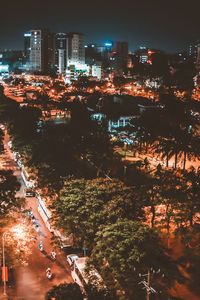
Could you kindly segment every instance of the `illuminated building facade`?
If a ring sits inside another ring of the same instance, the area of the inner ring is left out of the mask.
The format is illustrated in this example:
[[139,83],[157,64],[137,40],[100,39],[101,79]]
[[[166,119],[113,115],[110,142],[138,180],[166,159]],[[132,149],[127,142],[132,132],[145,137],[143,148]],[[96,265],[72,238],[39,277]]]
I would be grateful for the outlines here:
[[68,49],[68,38],[66,33],[57,33],[55,36],[55,66],[58,72],[58,73],[63,74],[66,70],[67,65]]
[[128,42],[114,42],[112,49],[112,50],[109,60],[110,58],[110,64],[111,70],[112,70],[118,75],[122,75],[126,68],[127,68],[128,54]]
[[200,70],[200,43],[197,48],[197,56],[196,63],[196,67],[198,70],[199,72]]
[[101,65],[92,65],[92,76],[98,78],[96,79],[101,80],[102,74],[102,70]]
[[54,34],[49,31],[49,30],[45,29],[41,29],[37,30],[31,30],[30,33],[31,34],[30,39],[30,70],[34,72],[34,71],[37,72],[48,73],[48,71],[54,67]]
[[85,65],[85,39],[83,34],[82,33],[78,33],[74,32],[72,33],[68,33],[68,45],[67,50],[68,48],[67,59],[67,67],[71,66],[69,65],[73,65],[77,68],[81,68],[81,66]]
[[31,34],[32,33],[28,32],[24,34],[24,52],[25,62],[27,65],[27,69],[30,61],[30,50],[31,52],[30,43]]
[[200,45],[200,40],[196,40],[196,41],[191,42],[189,46],[189,50],[188,53],[189,51],[189,56],[192,57],[194,62],[198,61],[197,60],[198,49],[198,45]]

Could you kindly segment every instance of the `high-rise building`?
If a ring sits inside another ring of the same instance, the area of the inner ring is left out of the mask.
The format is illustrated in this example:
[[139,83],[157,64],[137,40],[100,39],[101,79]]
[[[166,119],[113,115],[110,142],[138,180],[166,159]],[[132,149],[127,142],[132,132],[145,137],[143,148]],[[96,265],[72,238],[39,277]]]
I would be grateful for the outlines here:
[[114,42],[112,49],[112,52],[110,56],[110,67],[115,73],[119,75],[121,73],[122,75],[123,71],[125,71],[127,67],[128,55],[128,42]]
[[30,47],[30,42],[31,34],[32,33],[28,32],[24,34],[24,52],[25,62],[27,66],[27,68],[30,62],[30,52],[31,48]]
[[196,67],[198,70],[199,72],[200,70],[200,43],[197,47],[197,54],[196,63]]
[[101,80],[102,76],[102,70],[101,65],[92,65],[92,76],[98,78],[98,80]]
[[34,30],[30,30],[30,70],[45,73],[49,72],[54,66],[54,34],[49,31],[50,30],[44,29],[38,29]]
[[78,33],[74,32],[72,33],[68,33],[68,46],[67,63],[67,67],[71,66],[69,65],[73,65],[77,68],[81,68],[85,63],[85,45],[84,36],[82,33]]
[[114,42],[112,50],[113,53],[120,57],[127,59],[128,55],[128,42]]
[[66,33],[57,33],[55,36],[55,66],[57,70],[60,74],[64,73],[66,71],[68,54],[68,38]]
[[194,56],[195,60],[197,56],[197,50],[199,43],[200,45],[200,40],[197,40],[192,42],[189,44],[189,49],[188,53],[189,51],[189,56]]

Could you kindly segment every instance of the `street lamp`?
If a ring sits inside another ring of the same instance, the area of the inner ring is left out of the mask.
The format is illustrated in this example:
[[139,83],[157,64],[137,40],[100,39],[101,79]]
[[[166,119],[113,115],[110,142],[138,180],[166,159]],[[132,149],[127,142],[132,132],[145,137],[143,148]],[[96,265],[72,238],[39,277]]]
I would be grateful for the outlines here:
[[3,233],[2,238],[2,244],[3,258],[3,278],[4,286],[4,290],[3,294],[6,296],[7,295],[6,292],[6,278],[5,263],[5,258],[4,243],[4,237],[7,232],[7,231]]
[[6,275],[5,258],[5,249],[4,244],[5,246],[4,238],[7,232],[9,231],[14,232],[16,237],[18,238],[22,236],[22,227],[21,229],[20,225],[18,225],[13,228],[11,228],[4,232],[2,236],[2,251],[3,267],[3,276],[4,290],[3,294],[6,296],[7,295],[6,290]]

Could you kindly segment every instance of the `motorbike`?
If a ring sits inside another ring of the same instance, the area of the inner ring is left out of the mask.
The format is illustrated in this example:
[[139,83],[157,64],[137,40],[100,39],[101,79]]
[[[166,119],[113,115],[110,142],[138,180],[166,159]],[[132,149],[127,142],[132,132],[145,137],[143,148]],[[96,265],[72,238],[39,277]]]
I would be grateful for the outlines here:
[[39,249],[42,253],[43,249],[43,243],[41,241],[39,245]]
[[46,271],[46,275],[49,280],[52,279],[52,275],[53,276],[51,272],[51,269],[49,267]]
[[51,258],[54,262],[56,259],[56,253],[55,252],[51,252]]

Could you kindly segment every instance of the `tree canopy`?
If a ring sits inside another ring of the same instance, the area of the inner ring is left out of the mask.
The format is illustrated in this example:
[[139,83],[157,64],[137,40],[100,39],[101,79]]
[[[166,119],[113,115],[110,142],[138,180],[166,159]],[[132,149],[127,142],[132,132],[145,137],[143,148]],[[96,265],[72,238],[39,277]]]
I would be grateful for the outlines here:
[[83,300],[84,298],[80,288],[78,284],[74,283],[66,284],[68,283],[63,283],[57,286],[54,286],[46,293],[45,300],[53,300],[51,299],[60,300]]

